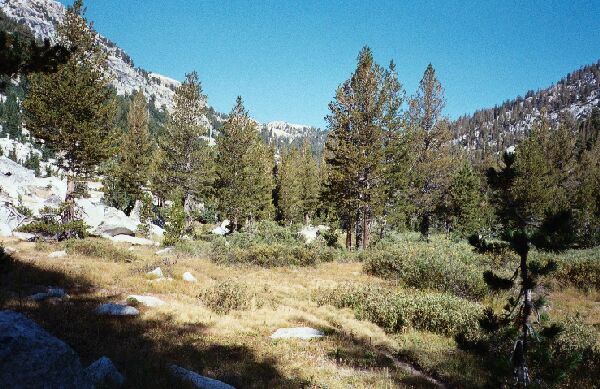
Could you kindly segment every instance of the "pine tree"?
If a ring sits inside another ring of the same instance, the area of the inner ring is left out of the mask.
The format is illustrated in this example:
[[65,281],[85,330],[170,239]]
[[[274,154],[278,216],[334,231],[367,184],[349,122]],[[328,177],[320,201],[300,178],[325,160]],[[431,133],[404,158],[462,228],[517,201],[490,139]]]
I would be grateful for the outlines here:
[[273,212],[272,192],[274,188],[273,170],[274,166],[273,150],[262,141],[255,123],[249,116],[244,107],[242,99],[238,96],[236,103],[222,129],[222,135],[216,139],[217,147],[217,201],[218,209],[223,218],[227,218],[232,221],[234,228],[238,229],[243,221],[251,221],[257,218],[269,218]]
[[600,244],[600,145],[600,141],[596,140],[595,144],[588,150],[584,152],[578,165],[575,175],[578,185],[575,191],[576,195],[575,208],[576,215],[579,232],[578,233],[580,242],[585,246],[592,246]]
[[282,219],[289,222],[294,222],[299,223],[303,216],[302,182],[299,174],[301,169],[300,162],[300,153],[295,147],[291,147],[282,151],[281,160],[278,166],[278,206]]
[[388,70],[383,68],[374,62],[372,51],[366,46],[359,54],[357,67],[350,79],[338,87],[334,101],[329,104],[330,114],[326,117],[330,131],[326,144],[325,154],[327,174],[327,182],[325,186],[326,197],[333,205],[346,233],[346,248],[352,247],[351,234],[355,228],[361,248],[368,247],[371,222],[382,213],[385,204],[386,182],[385,175],[386,149],[386,133],[395,129],[401,98],[401,88],[397,80],[393,63]]
[[[531,316],[536,312],[538,317],[545,304],[544,290],[536,288],[541,277],[550,275],[558,266],[552,260],[545,263],[528,259],[532,246],[541,251],[558,252],[571,246],[574,240],[571,211],[561,211],[554,214],[548,214],[540,224],[531,224],[520,218],[506,225],[522,225],[516,228],[504,227],[500,235],[501,242],[489,242],[480,235],[472,235],[468,241],[481,253],[505,254],[509,249],[519,256],[519,264],[511,278],[500,276],[491,271],[486,271],[483,276],[486,283],[493,291],[512,290],[520,280],[517,296],[509,298],[502,315],[497,315],[491,307],[487,309],[484,316],[480,321],[480,327],[491,336],[497,335],[500,339],[516,337],[511,358],[515,387],[526,387],[532,382],[531,375],[532,361],[538,370],[543,370],[547,360],[536,360],[538,353],[531,352],[536,348],[546,347],[561,329],[554,327],[546,327],[541,321],[532,322]],[[486,352],[485,345],[479,342],[478,349],[484,346],[482,351]],[[459,338],[459,343],[464,345],[469,343]],[[509,189],[512,184],[504,186]],[[512,196],[506,192],[505,197]]]
[[479,176],[474,172],[473,167],[466,159],[462,164],[461,168],[453,175],[449,190],[447,207],[453,229],[463,236],[469,236],[479,231],[485,226],[486,210],[487,209],[485,200],[481,192],[481,182]]
[[206,201],[210,198],[214,179],[214,169],[210,146],[207,140],[208,130],[203,121],[205,109],[205,98],[196,72],[192,72],[175,92],[174,101],[174,109],[168,120],[164,135],[160,139],[159,144],[161,151],[160,167],[158,169],[158,174],[164,175],[162,189],[166,191],[165,198],[172,197],[175,189],[180,190],[179,194],[183,196],[182,201],[184,209],[188,210],[193,201]]
[[516,173],[513,189],[513,195],[520,206],[517,210],[526,223],[538,223],[545,218],[547,213],[556,213],[562,210],[570,209],[570,193],[575,190],[572,174],[575,166],[575,144],[576,140],[570,128],[564,125],[556,129],[552,128],[547,118],[543,115],[541,120],[534,125],[530,136],[519,145],[516,150],[517,158],[514,166]]
[[320,173],[317,161],[311,151],[309,142],[306,139],[303,143],[300,153],[300,158],[299,165],[301,168],[299,174],[301,181],[302,217],[305,225],[308,225],[319,209],[321,186]]
[[3,130],[11,139],[18,140],[22,139],[22,117],[21,112],[17,98],[16,94],[14,93],[9,93],[3,105],[2,116],[2,123]]
[[63,216],[63,222],[73,221],[74,214],[75,181],[93,173],[95,167],[109,156],[114,112],[113,96],[105,71],[107,64],[107,58],[98,45],[93,31],[85,19],[82,0],[77,0],[68,9],[63,22],[57,28],[58,42],[72,51],[68,62],[58,65],[56,73],[38,73],[31,76],[29,93],[23,103],[26,114],[27,127],[35,138],[41,139],[50,147],[61,154],[62,167],[67,173],[67,190],[66,201],[68,205]]
[[316,213],[319,207],[320,181],[320,173],[317,163],[310,150],[310,145],[305,140],[300,151],[293,146],[282,153],[281,161],[278,168],[278,182],[279,208],[283,219],[290,222],[309,224],[311,219]]
[[[127,131],[121,137],[119,143],[117,157],[115,162],[108,171],[105,180],[105,187],[108,191],[106,199],[115,198],[112,205],[124,210],[127,215],[133,208],[137,200],[141,200],[143,192],[142,188],[148,184],[150,173],[150,166],[153,150],[153,146],[148,127],[148,109],[145,97],[140,90],[134,93],[127,117]],[[121,201],[116,199],[123,197]]]
[[433,218],[440,210],[447,192],[456,162],[451,150],[451,135],[447,121],[441,116],[445,103],[444,92],[433,67],[430,63],[425,71],[416,94],[410,101],[408,116],[407,130],[403,137],[396,159],[405,175],[400,181],[407,184],[402,197],[411,204],[407,209],[414,212],[419,219],[419,228],[424,238],[428,238]]

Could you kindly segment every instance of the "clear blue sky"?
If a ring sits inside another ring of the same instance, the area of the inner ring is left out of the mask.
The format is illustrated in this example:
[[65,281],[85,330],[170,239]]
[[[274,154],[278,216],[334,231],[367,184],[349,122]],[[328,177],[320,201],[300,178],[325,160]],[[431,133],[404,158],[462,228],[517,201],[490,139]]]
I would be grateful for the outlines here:
[[[551,1],[400,1],[350,0],[342,1],[284,0],[212,1],[190,0],[87,0],[88,18],[94,21],[96,29],[128,52],[137,66],[181,80],[186,72],[197,70],[211,105],[219,111],[229,112],[237,95],[242,95],[251,114],[260,121],[282,120],[323,127],[328,104],[336,88],[354,69],[356,56],[362,46],[370,45],[379,64],[387,64],[391,58],[396,62],[400,79],[408,93],[412,94],[428,63],[433,63],[446,90],[447,104],[445,113],[451,118],[500,103],[532,89],[546,87],[582,65],[597,61],[600,57],[600,0]],[[67,5],[72,0],[60,0]]]

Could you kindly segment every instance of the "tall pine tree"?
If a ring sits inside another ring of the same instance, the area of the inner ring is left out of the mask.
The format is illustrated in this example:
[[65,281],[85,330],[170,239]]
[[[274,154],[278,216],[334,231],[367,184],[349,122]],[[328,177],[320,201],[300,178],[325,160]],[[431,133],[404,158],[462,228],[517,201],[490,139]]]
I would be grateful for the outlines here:
[[272,217],[273,212],[272,193],[274,186],[273,170],[274,166],[273,150],[262,141],[255,122],[249,116],[243,104],[241,97],[237,97],[236,103],[222,129],[222,135],[216,139],[217,147],[216,165],[217,179],[217,205],[222,217],[230,219],[235,230],[246,222],[251,222],[256,219]]
[[352,232],[357,230],[357,240],[361,248],[368,247],[371,224],[375,217],[381,214],[385,205],[386,183],[386,133],[394,130],[397,123],[401,98],[401,88],[397,80],[393,63],[388,70],[383,68],[374,62],[371,48],[364,47],[359,54],[357,68],[348,80],[338,87],[335,98],[329,105],[330,113],[326,118],[330,131],[326,144],[325,154],[327,181],[325,188],[326,196],[333,206],[346,232],[346,248],[352,248]]
[[23,104],[26,115],[26,123],[33,136],[44,141],[52,149],[60,153],[61,166],[67,173],[67,190],[66,201],[68,205],[62,219],[66,222],[74,219],[75,181],[93,173],[96,166],[107,158],[111,151],[111,137],[114,112],[113,93],[109,87],[109,80],[106,75],[107,58],[97,43],[95,34],[84,17],[83,0],[76,0],[72,6],[68,8],[63,22],[57,26],[58,43],[72,51],[68,62],[58,65],[56,73],[39,73],[31,75],[29,92]]
[[150,165],[153,152],[153,141],[148,130],[148,108],[146,100],[141,91],[135,91],[127,115],[127,130],[119,139],[118,151],[116,159],[106,174],[104,187],[107,192],[106,199],[112,200],[112,205],[124,210],[127,215],[134,207],[136,200],[141,200],[143,192],[142,188],[148,184],[150,173]]
[[163,176],[164,185],[162,187],[165,197],[182,196],[180,200],[186,210],[190,208],[192,201],[208,201],[212,193],[212,187],[214,180],[214,167],[212,157],[212,151],[207,141],[208,129],[204,121],[205,105],[201,87],[197,73],[186,74],[186,79],[176,91],[174,98],[174,109],[168,120],[165,133],[160,139],[159,144],[161,151],[160,166],[157,173]]
[[451,150],[451,133],[442,112],[445,105],[445,100],[443,88],[437,77],[433,67],[430,63],[425,71],[416,94],[410,101],[408,116],[407,130],[403,140],[404,146],[401,150],[402,155],[397,158],[407,176],[402,181],[408,184],[403,193],[405,199],[411,204],[410,209],[419,220],[419,228],[424,238],[428,238],[433,218],[441,210],[440,206],[444,201],[456,163]]

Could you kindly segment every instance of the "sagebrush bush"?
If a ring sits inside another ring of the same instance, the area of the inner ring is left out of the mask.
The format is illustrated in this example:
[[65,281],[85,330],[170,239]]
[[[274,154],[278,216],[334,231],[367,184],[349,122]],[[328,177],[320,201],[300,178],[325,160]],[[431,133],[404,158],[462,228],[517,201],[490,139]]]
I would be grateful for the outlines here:
[[200,293],[198,297],[207,307],[216,312],[222,314],[226,314],[234,310],[241,310],[250,307],[254,296],[248,290],[248,286],[242,284],[235,281],[228,280],[220,282]]
[[111,242],[99,239],[85,239],[83,240],[71,240],[67,241],[66,248],[67,252],[111,261],[114,262],[123,262],[128,263],[133,262],[138,258],[132,253],[114,246]]
[[214,241],[211,247],[211,259],[217,263],[234,264],[247,264],[268,267],[293,266],[311,266],[321,262],[333,261],[336,257],[336,252],[320,246],[303,246],[299,245],[291,246],[277,243],[273,244],[255,243],[248,245],[244,245],[240,247],[223,240],[218,241]]
[[330,304],[339,308],[352,308],[359,319],[371,321],[390,332],[398,332],[405,328],[411,328],[428,331],[445,335],[453,335],[465,330],[470,327],[477,327],[479,318],[484,310],[481,305],[447,293],[433,293],[413,290],[405,291],[392,291],[377,287],[365,287],[343,284],[335,288],[318,291],[317,301],[319,305]]
[[452,293],[461,297],[478,300],[486,294],[487,288],[482,275],[484,270],[483,259],[469,250],[465,249],[460,245],[452,244],[448,242],[431,244],[419,242],[405,242],[395,244],[384,249],[375,248],[359,254],[359,258],[364,262],[364,269],[366,273],[389,279],[395,279],[403,281],[406,286],[422,289],[430,289]]

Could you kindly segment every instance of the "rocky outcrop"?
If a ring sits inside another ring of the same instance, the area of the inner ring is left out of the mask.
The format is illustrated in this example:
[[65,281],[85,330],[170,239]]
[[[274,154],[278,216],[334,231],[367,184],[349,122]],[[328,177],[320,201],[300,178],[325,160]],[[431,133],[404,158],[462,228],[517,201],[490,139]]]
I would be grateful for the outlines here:
[[196,388],[203,389],[235,389],[234,387],[221,381],[216,380],[208,377],[203,376],[195,372],[176,365],[170,365],[169,369],[173,376],[191,385]]
[[274,333],[271,336],[272,339],[288,338],[292,338],[305,339],[320,338],[324,336],[324,333],[321,331],[313,328],[307,327],[301,327],[297,328],[280,328]]
[[93,385],[103,387],[119,387],[123,385],[125,381],[125,377],[121,374],[110,359],[104,356],[97,360],[85,369],[85,374]]
[[93,386],[88,379],[77,355],[67,344],[50,334],[22,314],[10,311],[0,311],[0,388],[92,388]]

